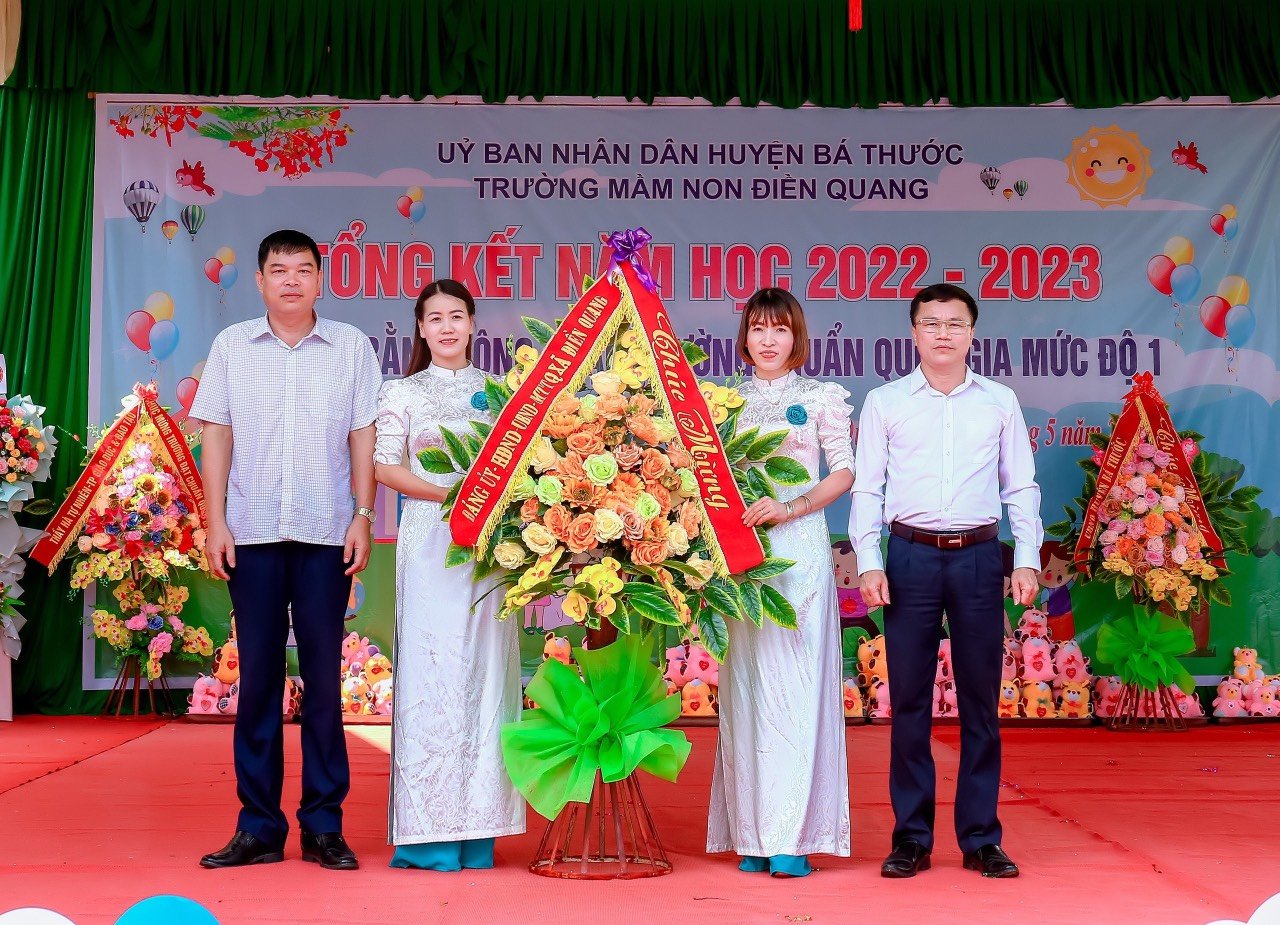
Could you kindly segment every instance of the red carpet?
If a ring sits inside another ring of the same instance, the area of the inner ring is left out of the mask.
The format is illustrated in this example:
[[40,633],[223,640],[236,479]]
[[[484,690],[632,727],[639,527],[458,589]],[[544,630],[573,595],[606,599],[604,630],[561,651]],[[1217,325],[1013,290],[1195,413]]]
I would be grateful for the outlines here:
[[[199,855],[224,843],[234,824],[235,801],[230,762],[230,727],[25,717],[0,728],[0,818],[9,837],[0,862],[0,912],[25,905],[52,908],[81,925],[113,922],[126,907],[147,895],[172,892],[202,901],[226,925],[257,922],[349,923],[538,922],[609,924],[682,922],[947,923],[1108,923],[1138,919],[1162,925],[1199,925],[1222,918],[1243,920],[1280,886],[1274,834],[1280,824],[1280,802],[1275,798],[1280,726],[1208,727],[1180,735],[1114,734],[1097,729],[1005,730],[1004,844],[1024,868],[1017,881],[988,881],[961,869],[950,822],[959,730],[939,729],[935,743],[942,799],[934,869],[910,881],[884,881],[877,875],[892,823],[887,798],[888,728],[849,729],[854,858],[819,858],[820,872],[804,880],[781,881],[737,872],[733,858],[704,854],[706,802],[716,730],[689,729],[695,750],[681,785],[646,780],[644,786],[675,867],[670,877],[624,884],[551,881],[524,871],[544,825],[534,816],[527,835],[498,841],[498,870],[444,874],[389,870],[385,836],[387,727],[348,728],[356,784],[347,803],[347,833],[364,866],[358,873],[328,872],[298,860],[295,840],[285,863],[244,870],[204,871],[195,866]],[[298,800],[298,728],[290,726],[286,806]]]

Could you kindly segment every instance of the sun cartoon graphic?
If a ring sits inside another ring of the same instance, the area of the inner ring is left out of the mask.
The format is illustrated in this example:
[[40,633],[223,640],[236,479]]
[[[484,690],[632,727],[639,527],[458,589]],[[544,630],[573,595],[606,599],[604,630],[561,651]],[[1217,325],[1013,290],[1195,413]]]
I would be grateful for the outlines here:
[[1142,194],[1153,171],[1150,165],[1150,151],[1141,142],[1137,133],[1123,131],[1117,124],[1107,128],[1091,127],[1087,133],[1073,141],[1071,151],[1064,160],[1068,168],[1068,182],[1076,188],[1082,200],[1094,202],[1102,208],[1115,205],[1125,206],[1136,196]]

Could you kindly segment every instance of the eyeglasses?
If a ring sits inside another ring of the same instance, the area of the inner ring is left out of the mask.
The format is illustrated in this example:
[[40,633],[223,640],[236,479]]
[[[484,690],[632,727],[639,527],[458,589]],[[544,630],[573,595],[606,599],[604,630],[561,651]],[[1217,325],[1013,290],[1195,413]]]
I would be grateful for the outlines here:
[[954,320],[944,322],[937,319],[927,318],[916,322],[917,326],[927,334],[931,336],[936,336],[944,331],[953,336],[963,336],[970,332],[973,326],[970,322]]

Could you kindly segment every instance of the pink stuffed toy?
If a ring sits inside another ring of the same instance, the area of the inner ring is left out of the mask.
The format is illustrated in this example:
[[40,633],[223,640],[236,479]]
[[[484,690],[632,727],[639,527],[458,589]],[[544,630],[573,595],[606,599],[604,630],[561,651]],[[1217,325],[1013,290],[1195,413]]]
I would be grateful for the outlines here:
[[1232,718],[1248,715],[1244,702],[1244,684],[1239,678],[1225,678],[1218,686],[1218,695],[1213,702],[1213,715],[1217,717]]
[[1089,663],[1082,653],[1079,643],[1072,639],[1059,644],[1054,655],[1055,670],[1058,679],[1065,684],[1081,684],[1088,685],[1092,679],[1089,670]]
[[1271,687],[1258,682],[1252,682],[1258,685],[1252,696],[1246,699],[1246,706],[1250,716],[1274,717],[1280,714],[1280,704],[1277,700],[1275,692]]
[[689,655],[689,640],[684,640],[681,644],[665,649],[666,666],[663,677],[669,684],[669,690],[679,690],[689,678],[687,663]]
[[1029,608],[1024,611],[1014,632],[1014,637],[1023,642],[1029,638],[1048,638],[1048,614],[1035,608]]
[[687,669],[690,679],[698,679],[712,687],[719,687],[719,665],[706,649],[697,643],[692,643],[687,646]]
[[1095,684],[1095,715],[1101,718],[1108,718],[1114,716],[1118,707],[1123,685],[1119,678],[1114,676],[1104,676],[1097,678]]
[[238,697],[240,686],[238,681],[227,686],[225,693],[218,699],[216,704],[218,712],[223,714],[230,715],[236,714],[238,707]]
[[1021,666],[1021,644],[1011,637],[1005,638],[1002,668],[1002,680],[1013,681],[1019,677]]
[[871,684],[871,708],[868,715],[874,718],[888,718],[892,716],[892,710],[889,689],[887,681],[877,680]]
[[212,676],[199,675],[193,686],[193,691],[188,700],[190,707],[189,712],[198,715],[210,715],[219,713],[217,706],[218,700],[226,694],[227,685]]
[[1049,641],[1042,637],[1028,637],[1023,643],[1023,670],[1022,677],[1024,681],[1052,681],[1055,677],[1055,671]]
[[935,684],[935,690],[933,716],[938,717],[948,717],[957,715],[958,711],[955,687],[952,681],[948,680]]
[[1185,693],[1176,685],[1171,685],[1170,689],[1179,713],[1183,718],[1200,718],[1204,716],[1203,708],[1198,697]]
[[937,660],[937,666],[935,676],[935,684],[949,681],[953,676],[953,672],[951,648],[951,638],[940,639]]

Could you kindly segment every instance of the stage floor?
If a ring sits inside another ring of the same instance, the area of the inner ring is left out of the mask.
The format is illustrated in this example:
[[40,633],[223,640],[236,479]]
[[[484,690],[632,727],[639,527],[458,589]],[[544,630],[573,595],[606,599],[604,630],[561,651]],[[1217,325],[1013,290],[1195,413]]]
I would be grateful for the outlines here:
[[[939,728],[934,743],[940,790],[938,843],[932,870],[905,882],[878,877],[892,822],[887,793],[888,727],[849,728],[853,858],[817,857],[818,873],[798,881],[737,872],[734,858],[704,854],[706,807],[716,730],[688,729],[695,751],[679,785],[646,778],[643,785],[676,870],[664,878],[626,883],[565,882],[533,876],[525,870],[545,824],[531,813],[528,835],[498,840],[498,869],[444,874],[389,869],[386,824],[388,727],[347,727],[354,782],[346,807],[346,832],[363,865],[357,873],[329,872],[299,861],[295,836],[284,864],[211,872],[197,867],[198,856],[225,843],[236,818],[230,727],[86,718],[23,717],[0,726],[0,819],[7,837],[0,849],[0,912],[24,906],[50,907],[78,924],[113,923],[126,907],[149,894],[173,893],[197,899],[228,925],[259,922],[342,923],[551,922],[620,925],[669,922],[956,923],[1105,923],[1140,920],[1163,925],[1200,925],[1221,919],[1245,921],[1266,898],[1280,891],[1275,835],[1280,829],[1280,725],[1210,726],[1179,734],[1113,734],[1100,729],[1006,729],[1002,814],[1006,848],[1024,869],[1017,881],[988,881],[962,868],[950,825],[959,729]],[[298,801],[298,726],[288,726],[286,809]]]

